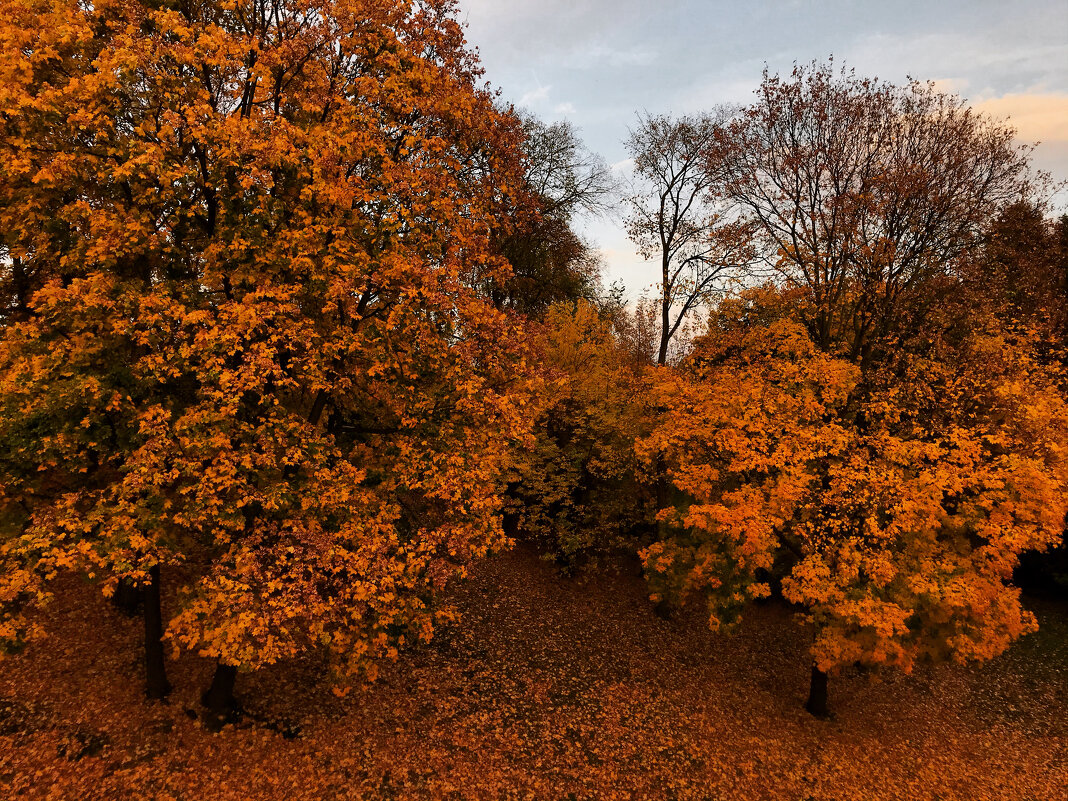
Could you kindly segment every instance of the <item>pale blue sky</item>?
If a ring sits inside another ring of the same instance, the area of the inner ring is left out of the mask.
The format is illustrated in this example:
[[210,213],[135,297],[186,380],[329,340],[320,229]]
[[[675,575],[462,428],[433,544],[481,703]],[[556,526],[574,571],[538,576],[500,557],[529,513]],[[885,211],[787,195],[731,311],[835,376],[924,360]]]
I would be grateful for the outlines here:
[[[622,142],[638,110],[683,113],[725,102],[745,102],[759,83],[765,61],[772,71],[788,71],[794,61],[823,60],[830,54],[863,74],[901,83],[908,76],[939,81],[983,110],[1011,118],[1025,141],[1041,140],[1034,162],[1060,180],[1068,179],[1068,0],[886,0],[778,0],[774,2],[697,0],[459,0],[470,42],[480,50],[488,81],[501,89],[505,98],[549,120],[568,118],[579,127],[588,146],[612,164],[625,160]],[[656,280],[652,270],[635,255],[617,220],[590,222],[586,235],[603,250],[610,280],[623,278],[632,297]]]

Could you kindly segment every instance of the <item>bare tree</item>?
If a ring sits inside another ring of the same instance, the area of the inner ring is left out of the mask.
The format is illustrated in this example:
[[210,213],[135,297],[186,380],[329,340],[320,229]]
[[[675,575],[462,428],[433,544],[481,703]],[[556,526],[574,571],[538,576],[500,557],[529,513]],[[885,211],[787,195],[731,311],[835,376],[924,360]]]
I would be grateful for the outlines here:
[[1035,179],[1028,167],[1029,148],[1014,144],[1013,128],[972,112],[959,97],[938,92],[932,84],[916,82],[901,86],[859,77],[830,63],[796,66],[787,78],[765,74],[755,101],[729,122],[725,141],[709,149],[705,173],[724,200],[732,202],[751,223],[762,260],[779,279],[806,290],[808,322],[815,340],[825,349],[843,348],[863,365],[874,357],[873,348],[892,347],[891,339],[924,326],[925,308],[950,288],[963,263],[976,254],[986,226],[999,209],[1030,194]]
[[723,127],[730,116],[729,109],[720,109],[711,113],[674,118],[666,115],[641,115],[636,129],[632,130],[625,145],[634,161],[634,186],[627,199],[631,211],[626,221],[628,234],[644,258],[660,261],[660,336],[657,363],[666,364],[671,340],[679,330],[690,311],[709,300],[727,273],[746,261],[747,235],[713,194],[719,176],[711,155],[719,151]]

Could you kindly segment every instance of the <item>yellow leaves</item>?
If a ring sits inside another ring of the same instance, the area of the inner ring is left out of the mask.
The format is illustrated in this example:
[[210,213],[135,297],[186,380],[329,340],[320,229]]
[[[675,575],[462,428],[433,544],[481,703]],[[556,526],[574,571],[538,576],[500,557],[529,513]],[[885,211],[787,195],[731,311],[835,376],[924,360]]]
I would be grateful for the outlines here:
[[[529,436],[536,386],[522,332],[481,294],[483,277],[503,270],[492,240],[522,172],[510,122],[468,78],[468,55],[448,14],[427,16],[408,3],[330,5],[290,27],[295,8],[281,7],[250,44],[248,30],[230,14],[187,15],[129,4],[67,4],[32,47],[6,17],[1,23],[0,101],[7,114],[0,172],[0,224],[18,234],[4,244],[37,276],[31,317],[5,331],[0,346],[0,436],[18,445],[12,485],[42,508],[12,560],[36,565],[44,579],[70,568],[113,579],[150,560],[187,563],[189,583],[170,631],[173,643],[247,665],[267,664],[324,642],[352,673],[434,629],[431,597],[476,559],[507,543],[499,519],[504,467],[512,444]],[[12,0],[23,21],[47,12]],[[353,68],[337,72],[336,54],[345,53]],[[70,499],[57,501],[52,486],[70,490]]]
[[[920,653],[955,652],[963,658],[987,658],[1025,630],[1018,599],[1005,584],[1021,551],[1058,540],[1068,504],[1068,476],[1061,454],[1068,439],[1068,414],[1053,381],[1022,351],[983,335],[939,359],[913,360],[900,373],[868,376],[864,387],[854,366],[818,352],[802,327],[781,318],[765,325],[717,329],[696,343],[694,354],[678,371],[656,375],[658,393],[665,416],[638,449],[649,464],[662,460],[677,491],[671,507],[659,511],[666,539],[642,552],[647,574],[659,598],[699,594],[710,603],[712,625],[722,625],[717,608],[729,613],[744,595],[736,585],[755,587],[758,570],[784,560],[783,594],[804,607],[818,630],[813,652],[822,669],[853,662],[895,665],[907,671]],[[929,391],[935,384],[945,389],[937,399]]]

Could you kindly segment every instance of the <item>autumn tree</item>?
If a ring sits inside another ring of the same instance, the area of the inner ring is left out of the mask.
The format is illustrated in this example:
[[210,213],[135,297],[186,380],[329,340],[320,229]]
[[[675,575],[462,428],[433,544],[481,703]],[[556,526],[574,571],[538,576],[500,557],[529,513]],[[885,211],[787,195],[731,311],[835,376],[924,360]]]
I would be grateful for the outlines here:
[[[235,674],[315,649],[329,653],[340,678],[374,670],[375,659],[430,635],[442,614],[433,599],[449,578],[501,543],[500,488],[512,439],[527,431],[525,349],[518,331],[482,291],[488,277],[505,282],[509,270],[493,246],[500,224],[526,202],[518,121],[495,108],[448,0],[159,4],[145,1],[5,0],[0,8],[0,230],[6,253],[3,293],[6,305],[0,350],[0,463],[4,509],[4,636],[32,635],[25,607],[47,599],[51,579],[64,569],[82,572],[111,592],[121,578],[149,587],[146,620],[150,694],[166,692],[159,633],[219,663],[206,702],[217,719],[231,702]],[[176,612],[165,616],[159,606],[160,569],[183,564]]]
[[928,310],[939,303],[980,247],[989,222],[1006,205],[1030,196],[1043,179],[1028,168],[1029,148],[1015,144],[1012,127],[973,111],[959,97],[938,91],[931,83],[912,82],[903,86],[861,77],[829,62],[796,66],[786,78],[766,73],[753,101],[721,128],[722,138],[708,149],[706,173],[715,178],[714,189],[751,224],[758,253],[770,278],[806,290],[805,320],[817,344],[825,350],[843,349],[854,360],[866,365],[879,359],[898,339],[922,333]]
[[964,276],[970,299],[986,303],[992,312],[1008,323],[1017,322],[1038,327],[1051,342],[1061,347],[1068,343],[1068,215],[1056,220],[1048,219],[1043,208],[1038,202],[1021,200],[1005,207],[991,222],[986,231],[979,257],[973,260]]
[[747,261],[749,236],[745,226],[740,224],[714,193],[717,175],[711,154],[719,150],[720,127],[729,112],[724,109],[716,113],[679,117],[645,114],[625,143],[633,162],[635,182],[627,199],[630,213],[626,221],[629,236],[645,259],[659,262],[659,342],[656,362],[667,364],[670,342],[691,312],[710,301],[726,276]]
[[[733,325],[723,310],[713,316],[710,334],[698,341],[694,351],[678,369],[660,371],[652,394],[660,408],[655,430],[639,443],[639,451],[649,463],[661,461],[677,493],[672,504],[659,509],[659,518],[668,524],[667,535],[642,553],[654,599],[679,606],[699,597],[706,601],[711,628],[719,630],[734,624],[749,601],[769,594],[766,574],[778,556],[780,531],[819,480],[812,467],[828,454],[843,449],[849,433],[835,420],[857,382],[857,369],[851,365],[819,352],[800,325],[786,318],[750,325]],[[720,320],[728,324],[717,331]]]
[[511,266],[510,276],[492,291],[499,305],[538,318],[554,303],[580,300],[593,301],[596,297],[601,266],[597,253],[575,229],[580,217],[606,213],[615,190],[615,181],[607,164],[584,146],[575,127],[566,120],[548,124],[528,113],[522,115],[524,187],[535,203],[517,208],[508,232],[500,238],[498,247]]
[[1068,509],[1068,409],[1058,387],[1061,375],[1037,362],[1029,341],[975,317],[976,329],[959,338],[935,332],[924,353],[903,352],[874,373],[863,374],[850,360],[824,353],[798,318],[803,313],[768,289],[739,304],[728,304],[682,369],[661,375],[662,422],[641,447],[647,459],[662,458],[680,498],[659,513],[673,533],[643,552],[655,597],[705,600],[713,629],[733,623],[750,599],[769,593],[769,579],[780,575],[784,597],[799,606],[814,629],[812,686],[807,708],[815,714],[827,714],[827,674],[851,665],[892,666],[909,672],[918,661],[949,658],[961,661],[991,658],[1036,625],[1011,583],[1013,569],[1023,551],[1048,548],[1059,539]]

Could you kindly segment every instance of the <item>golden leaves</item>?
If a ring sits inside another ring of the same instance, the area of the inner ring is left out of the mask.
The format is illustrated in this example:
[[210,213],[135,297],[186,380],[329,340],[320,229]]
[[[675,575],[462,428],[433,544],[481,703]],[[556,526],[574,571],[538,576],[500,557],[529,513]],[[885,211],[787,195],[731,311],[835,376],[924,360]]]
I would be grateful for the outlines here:
[[[531,388],[522,331],[481,294],[481,277],[504,269],[491,245],[509,190],[522,176],[515,125],[473,81],[474,63],[445,4],[330,2],[312,9],[282,2],[256,35],[218,3],[175,10],[122,2],[100,4],[5,2],[0,32],[4,116],[0,172],[0,225],[31,277],[25,312],[0,339],[0,433],[12,456],[0,465],[5,487],[26,500],[31,514],[11,522],[10,561],[47,580],[68,569],[99,577],[105,587],[152,564],[182,565],[186,581],[170,629],[171,642],[251,668],[329,644],[345,673],[367,670],[413,636],[428,640],[434,628],[433,596],[474,560],[507,542],[500,525],[501,483],[512,442],[529,436]],[[68,21],[38,29],[32,48],[16,25],[53,18]]]
[[[822,670],[856,662],[895,665],[908,671],[920,654],[947,653],[961,659],[991,658],[1029,628],[1015,589],[1005,585],[1021,551],[1054,543],[1060,536],[1068,500],[1068,468],[1061,452],[1068,439],[1068,410],[1049,370],[1039,367],[1022,343],[982,332],[951,350],[864,376],[851,365],[818,352],[801,326],[781,320],[741,329],[712,327],[682,370],[660,374],[658,390],[665,411],[661,424],[638,446],[648,462],[662,459],[676,489],[673,509],[662,510],[658,518],[670,525],[664,539],[642,553],[655,596],[683,600],[695,594],[708,601],[714,627],[736,615],[741,590],[781,563],[784,597],[804,607],[817,632],[813,652]],[[942,387],[937,397],[927,394],[934,382]]]

